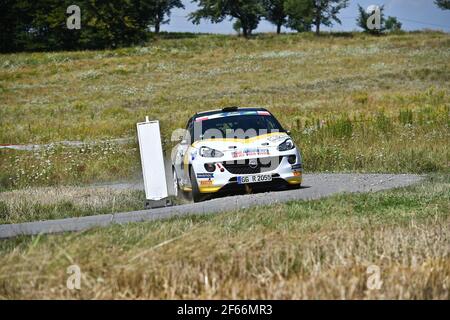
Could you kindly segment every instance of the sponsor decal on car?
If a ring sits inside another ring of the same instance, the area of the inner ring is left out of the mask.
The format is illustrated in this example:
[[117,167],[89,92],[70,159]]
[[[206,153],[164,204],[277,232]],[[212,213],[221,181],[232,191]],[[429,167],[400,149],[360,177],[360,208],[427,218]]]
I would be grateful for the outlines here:
[[279,135],[275,135],[269,136],[268,135],[267,140],[271,142],[276,142],[286,139],[288,136],[285,134],[281,134]]
[[232,153],[232,157],[234,158],[238,158],[246,156],[254,156],[269,155],[270,153],[271,152],[267,149],[252,148],[250,149],[245,149],[240,151],[236,151]]
[[213,180],[202,180],[204,181],[200,181],[200,185],[203,186],[209,186],[213,185]]
[[195,150],[193,151],[191,151],[190,155],[191,153],[191,159],[192,161],[196,159],[197,151]]
[[214,178],[214,173],[197,173],[197,178],[200,179],[210,179]]

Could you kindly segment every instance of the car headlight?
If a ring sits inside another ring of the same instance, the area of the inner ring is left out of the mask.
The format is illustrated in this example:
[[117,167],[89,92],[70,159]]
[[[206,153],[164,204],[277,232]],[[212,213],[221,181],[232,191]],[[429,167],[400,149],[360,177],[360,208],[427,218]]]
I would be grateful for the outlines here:
[[278,150],[281,151],[285,151],[293,149],[295,146],[292,140],[290,138],[286,140],[278,146]]
[[224,155],[221,151],[207,147],[201,147],[199,153],[202,157],[211,158],[218,158],[224,156]]

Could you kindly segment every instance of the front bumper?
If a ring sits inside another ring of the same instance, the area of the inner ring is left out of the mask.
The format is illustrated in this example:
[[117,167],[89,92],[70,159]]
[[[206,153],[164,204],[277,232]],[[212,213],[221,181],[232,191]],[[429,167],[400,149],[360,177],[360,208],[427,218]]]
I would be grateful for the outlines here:
[[[205,167],[205,162],[193,163],[194,172],[196,172],[196,178],[200,193],[205,194],[210,194],[219,192],[234,191],[238,192],[247,188],[262,190],[270,190],[282,187],[300,185],[302,181],[303,170],[300,156],[298,152],[292,153],[292,150],[290,154],[276,156],[270,158],[276,158],[280,160],[273,162],[267,161],[268,157],[264,158],[257,158],[262,161],[260,163],[261,170],[250,168],[247,164],[251,160],[256,158],[252,158],[240,159],[236,165],[229,162],[214,162],[216,167],[214,172],[206,172]],[[238,176],[258,175],[259,174],[270,174],[272,177],[272,181],[249,184],[238,184],[237,179]],[[296,156],[296,162],[293,164],[289,163],[288,158],[291,154]],[[270,162],[270,165],[264,165],[268,162]]]

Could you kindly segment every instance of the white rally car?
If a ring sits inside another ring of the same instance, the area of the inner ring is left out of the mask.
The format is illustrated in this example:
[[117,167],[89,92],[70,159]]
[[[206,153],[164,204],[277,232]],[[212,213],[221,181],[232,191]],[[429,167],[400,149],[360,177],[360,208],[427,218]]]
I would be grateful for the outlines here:
[[183,193],[191,194],[194,202],[202,201],[217,193],[234,194],[256,190],[266,191],[281,188],[299,188],[302,182],[302,158],[292,139],[272,114],[263,108],[242,108],[233,107],[219,110],[197,113],[188,122],[184,136],[180,137],[181,141],[175,148],[172,157],[173,185],[176,197]]

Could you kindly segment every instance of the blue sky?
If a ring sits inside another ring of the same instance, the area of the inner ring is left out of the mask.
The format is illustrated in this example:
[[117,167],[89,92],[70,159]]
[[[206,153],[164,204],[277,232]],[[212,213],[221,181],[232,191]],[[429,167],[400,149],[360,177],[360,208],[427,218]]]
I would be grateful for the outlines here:
[[[358,14],[357,5],[359,4],[365,8],[372,4],[385,6],[385,16],[396,16],[402,22],[404,30],[417,30],[426,28],[442,30],[450,33],[450,10],[441,10],[435,5],[433,0],[351,0],[348,8],[342,10],[339,16],[342,21],[342,25],[337,24],[330,28],[322,27],[322,30],[331,31],[346,31],[359,30],[355,21]],[[185,16],[191,12],[196,10],[196,4],[191,2],[191,0],[184,0],[185,10],[173,10],[170,24],[162,26],[162,31],[187,32],[222,33],[226,34],[234,32],[232,28],[232,22],[227,20],[218,24],[212,24],[205,20],[199,25],[192,24]],[[261,22],[256,32],[275,32],[276,28],[265,20]]]

